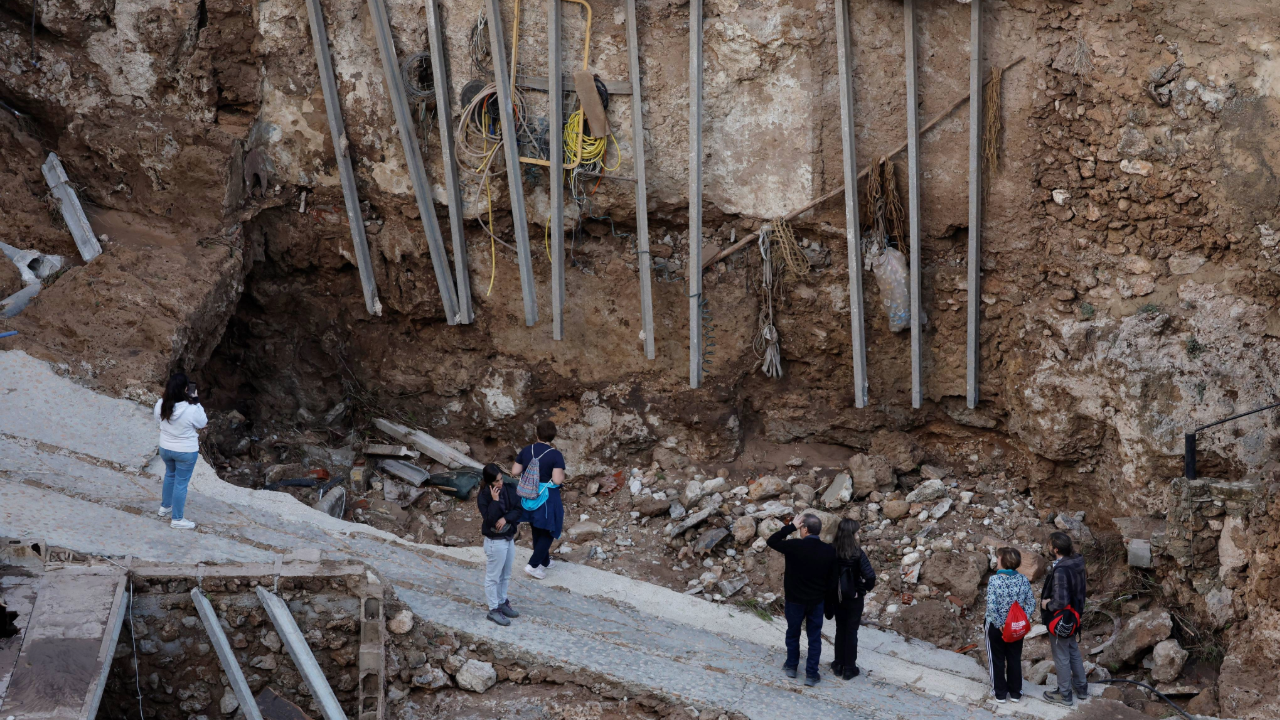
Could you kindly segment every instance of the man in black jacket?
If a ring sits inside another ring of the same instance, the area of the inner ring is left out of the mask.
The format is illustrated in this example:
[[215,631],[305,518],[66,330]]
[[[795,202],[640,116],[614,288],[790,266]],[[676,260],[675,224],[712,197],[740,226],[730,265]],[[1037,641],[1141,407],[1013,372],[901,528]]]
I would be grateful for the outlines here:
[[[1043,623],[1051,629],[1048,635],[1056,670],[1058,690],[1044,692],[1045,701],[1068,706],[1073,705],[1073,693],[1085,701],[1088,697],[1087,679],[1078,645],[1080,624],[1079,619],[1085,607],[1087,578],[1083,556],[1075,553],[1071,539],[1066,533],[1056,532],[1050,535],[1050,542],[1056,557],[1052,570],[1046,577],[1041,600]],[[1065,638],[1054,631],[1059,625],[1053,622],[1055,614],[1059,616],[1058,623],[1074,624],[1074,630]]]
[[[824,600],[828,590],[835,577],[836,555],[834,548],[820,539],[821,521],[815,515],[801,514],[766,540],[768,546],[784,555],[786,560],[784,579],[787,657],[784,669],[788,677],[796,678],[799,659],[799,640],[802,620],[808,637],[805,686],[814,686],[820,681],[819,669]],[[800,534],[799,539],[786,539],[796,529]]]
[[481,486],[477,494],[477,503],[482,525],[481,530],[484,537],[484,549],[486,557],[485,592],[489,608],[487,618],[502,626],[510,626],[510,619],[519,617],[520,613],[511,607],[507,594],[515,552],[514,540],[523,509],[514,483],[504,482],[500,466],[492,463],[483,468]]

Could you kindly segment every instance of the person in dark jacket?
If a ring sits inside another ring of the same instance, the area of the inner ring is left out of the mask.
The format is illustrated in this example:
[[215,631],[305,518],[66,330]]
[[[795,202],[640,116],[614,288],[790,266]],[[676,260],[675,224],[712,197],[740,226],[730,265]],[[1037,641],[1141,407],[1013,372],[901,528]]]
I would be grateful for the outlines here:
[[[1046,577],[1041,600],[1043,623],[1052,630],[1048,636],[1057,674],[1058,690],[1044,692],[1045,701],[1068,706],[1073,705],[1073,694],[1085,701],[1088,697],[1087,679],[1078,645],[1079,629],[1078,615],[1083,615],[1086,598],[1086,570],[1083,556],[1075,553],[1071,538],[1063,532],[1053,532],[1049,538],[1056,557],[1051,571]],[[1051,622],[1056,613],[1069,607],[1077,613],[1069,616],[1075,621],[1076,629],[1069,637],[1059,637],[1053,630]]]
[[477,495],[477,503],[481,521],[481,531],[484,538],[483,544],[486,557],[485,592],[489,609],[487,618],[502,626],[510,626],[511,619],[520,617],[520,613],[512,608],[507,594],[515,553],[515,539],[519,521],[524,511],[517,493],[515,484],[504,482],[501,466],[491,463],[483,467],[481,487]]
[[833,672],[845,680],[850,680],[861,674],[857,664],[858,630],[861,623],[865,595],[876,585],[876,576],[869,559],[857,541],[857,533],[860,527],[857,521],[847,518],[840,521],[834,540],[836,559],[835,581],[830,584],[824,612],[827,618],[834,618],[836,625],[834,659],[831,665]]
[[554,541],[560,537],[563,527],[564,510],[560,488],[566,480],[566,466],[564,457],[560,451],[551,446],[557,434],[557,427],[552,420],[543,420],[535,427],[536,441],[520,450],[511,472],[513,477],[519,478],[526,468],[531,468],[536,464],[539,477],[538,496],[534,498],[520,498],[524,510],[523,521],[528,523],[531,530],[533,551],[523,572],[536,579],[546,579],[545,571],[553,565],[550,555],[550,548]]
[[[788,677],[796,678],[799,659],[799,639],[802,621],[808,637],[805,686],[814,686],[820,681],[819,670],[824,601],[829,587],[833,583],[836,564],[836,551],[820,539],[821,523],[819,518],[810,514],[801,514],[766,540],[768,546],[786,557],[784,580],[787,658],[784,669]],[[788,539],[788,535],[797,530],[801,533],[799,539]]]

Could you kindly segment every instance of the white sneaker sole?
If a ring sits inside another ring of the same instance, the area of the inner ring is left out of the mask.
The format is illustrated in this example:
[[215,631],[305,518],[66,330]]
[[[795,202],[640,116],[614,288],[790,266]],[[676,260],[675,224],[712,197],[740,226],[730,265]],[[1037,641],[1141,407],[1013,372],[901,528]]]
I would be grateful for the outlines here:
[[196,524],[192,522],[183,522],[180,524],[178,523],[182,521],[176,522],[170,522],[170,527],[174,529],[187,530],[192,530],[196,528]]
[[529,576],[535,579],[545,579],[545,573],[539,570],[535,569],[530,566],[526,566],[524,572]]

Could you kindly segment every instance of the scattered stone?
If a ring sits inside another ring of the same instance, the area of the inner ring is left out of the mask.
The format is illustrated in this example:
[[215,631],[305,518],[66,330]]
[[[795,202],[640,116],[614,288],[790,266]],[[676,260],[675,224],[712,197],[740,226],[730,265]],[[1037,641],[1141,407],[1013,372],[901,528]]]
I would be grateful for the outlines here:
[[1133,567],[1148,569],[1153,567],[1153,561],[1151,544],[1149,540],[1135,538],[1127,541],[1127,550],[1128,564]]
[[249,663],[250,667],[265,670],[275,670],[277,667],[277,661],[274,655],[270,655],[257,656],[251,659]]
[[1206,262],[1205,258],[1198,256],[1185,255],[1180,253],[1176,253],[1167,260],[1168,267],[1170,272],[1175,275],[1185,275],[1194,273]]
[[262,644],[274,653],[281,651],[282,643],[278,635],[275,631],[268,631],[262,638]]
[[779,519],[770,517],[760,521],[757,526],[757,537],[763,542],[783,527],[784,523]]
[[672,520],[678,520],[686,516],[687,512],[686,508],[678,500],[670,502],[669,515]]
[[885,516],[892,520],[898,520],[904,517],[909,513],[910,505],[908,502],[900,500],[892,500],[884,503],[882,507],[882,511]]
[[1225,570],[1236,570],[1244,567],[1249,563],[1250,557],[1244,519],[1233,515],[1229,515],[1224,518],[1222,530],[1219,537],[1218,548],[1218,554],[1221,567]]
[[756,521],[749,516],[744,516],[736,519],[732,526],[732,533],[736,542],[740,544],[744,544],[751,541],[756,535],[757,529]]
[[1120,161],[1120,170],[1125,173],[1145,177],[1149,177],[1154,169],[1152,163],[1142,160],[1126,160]]
[[932,465],[926,464],[920,467],[922,477],[927,480],[930,479],[935,479],[942,480],[946,478],[948,471],[944,468]]
[[899,431],[882,430],[873,437],[870,448],[870,454],[883,456],[888,462],[893,470],[899,473],[906,473],[914,470],[924,461],[924,453],[913,437],[906,433]]
[[933,508],[929,513],[929,517],[935,520],[941,519],[951,508],[953,502],[950,497],[946,497]]
[[1210,717],[1217,717],[1219,714],[1219,707],[1213,689],[1211,688],[1202,692],[1187,702],[1185,709],[1190,713],[1197,716]]
[[724,478],[716,477],[703,481],[702,486],[704,495],[710,495],[715,493],[724,491],[727,484]]
[[901,558],[901,565],[905,567],[919,563],[924,559],[922,554],[918,552],[911,552]]
[[672,506],[672,501],[650,497],[634,506],[640,517],[653,517],[668,513]]
[[693,549],[696,554],[703,555],[707,554],[720,542],[729,535],[729,531],[723,528],[713,528],[703,533],[693,545]]
[[1159,682],[1170,683],[1177,679],[1189,654],[1181,648],[1177,640],[1170,638],[1156,644],[1153,651],[1154,666],[1152,670],[1152,677]]
[[220,701],[219,708],[223,715],[228,715],[236,711],[239,707],[239,702],[231,688],[226,688],[224,691]]
[[797,468],[803,465],[804,463],[803,459],[799,457],[791,457],[785,464],[789,467],[793,468]]
[[588,496],[594,496],[599,492],[600,488],[600,482],[596,480],[592,480],[587,483],[585,491]]
[[896,486],[897,478],[893,468],[884,456],[859,454],[851,457],[848,462],[849,473],[853,481],[853,499],[860,500],[868,496],[879,489],[890,490]]
[[702,483],[698,481],[691,481],[686,485],[681,498],[685,506],[692,506],[705,494]]
[[748,499],[752,501],[758,501],[770,498],[775,497],[787,491],[787,486],[784,480],[776,476],[768,475],[760,478],[750,483],[748,487]]
[[1032,584],[1037,583],[1043,578],[1047,571],[1048,567],[1047,562],[1044,556],[1026,547],[1019,546],[1015,546],[1019,551],[1021,555],[1021,563],[1018,569],[1019,573],[1023,574]]
[[1025,681],[1031,685],[1036,686],[1044,685],[1048,676],[1055,671],[1055,662],[1051,659],[1047,659],[1039,662],[1032,666],[1030,670],[1025,676]]
[[1157,608],[1139,613],[1126,621],[1116,637],[1099,658],[1099,662],[1104,665],[1120,665],[1135,661],[1144,651],[1169,637],[1172,631],[1172,621],[1168,611]]
[[829,509],[839,508],[851,500],[854,487],[852,477],[847,473],[841,473],[836,476],[831,484],[822,496],[821,502],[823,506]]
[[939,500],[947,495],[946,487],[941,480],[931,479],[922,483],[909,493],[906,498],[906,503],[924,503]]
[[725,598],[729,598],[743,588],[747,584],[747,580],[744,576],[735,579],[723,580],[719,582],[720,594]]
[[454,677],[459,688],[478,693],[483,693],[497,682],[496,672],[491,664],[472,659],[467,661]]
[[970,504],[975,495],[976,494],[970,491],[962,491],[959,496],[961,503],[966,505]]
[[595,522],[589,521],[580,521],[567,530],[567,534],[570,539],[577,541],[586,541],[599,538],[603,533],[603,529],[601,525]]
[[808,505],[812,505],[816,495],[816,490],[811,486],[799,483],[792,486],[792,492],[797,502],[802,502]]
[[445,672],[451,675],[455,675],[462,667],[467,662],[467,658],[457,654],[454,654],[447,657],[444,663],[443,668]]

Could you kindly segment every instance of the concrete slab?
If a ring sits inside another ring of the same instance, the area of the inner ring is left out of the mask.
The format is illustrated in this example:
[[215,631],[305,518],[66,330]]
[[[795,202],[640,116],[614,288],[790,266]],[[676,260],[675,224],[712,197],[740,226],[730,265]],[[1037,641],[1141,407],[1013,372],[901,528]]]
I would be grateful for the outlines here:
[[280,638],[293,661],[295,667],[302,676],[312,696],[320,706],[326,720],[347,720],[346,716],[316,660],[307,642],[284,601],[260,585],[255,590]]
[[17,661],[4,696],[0,701],[0,712],[7,716],[45,720],[92,720],[95,716],[123,616],[125,573],[113,568],[65,568],[47,573],[36,582],[36,598]]
[[242,713],[247,720],[262,720],[262,716],[248,684],[213,607],[200,588],[191,589],[191,594],[197,612],[215,651]]
[[159,431],[148,410],[130,401],[110,398],[95,393],[57,375],[47,363],[32,358],[21,351],[0,351],[0,434],[31,439],[133,468],[141,467],[157,452]]

